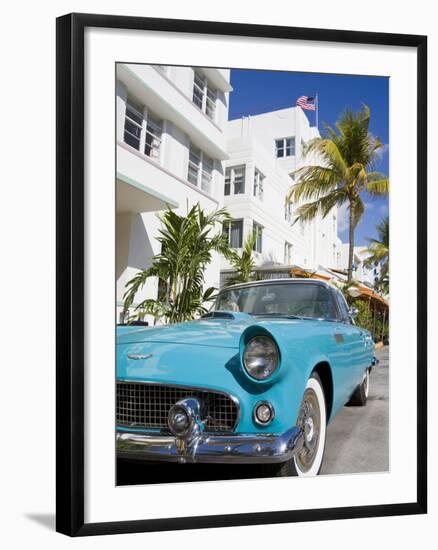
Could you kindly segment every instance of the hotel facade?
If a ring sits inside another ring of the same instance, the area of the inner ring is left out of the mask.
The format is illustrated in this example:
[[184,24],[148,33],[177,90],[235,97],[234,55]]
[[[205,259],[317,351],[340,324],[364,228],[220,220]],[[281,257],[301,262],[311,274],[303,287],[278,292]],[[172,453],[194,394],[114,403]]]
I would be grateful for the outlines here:
[[[293,223],[298,204],[286,201],[295,170],[313,161],[302,154],[303,147],[310,139],[319,136],[318,130],[312,126],[299,106],[228,121],[229,96],[232,92],[229,70],[221,69],[125,64],[118,64],[116,92],[116,173],[116,255],[117,321],[123,321],[123,296],[127,282],[139,271],[150,266],[154,255],[161,251],[157,238],[160,226],[159,215],[169,206],[182,215],[197,202],[207,213],[225,205],[232,219],[223,228],[233,249],[241,249],[249,235],[255,232],[257,236],[254,253],[257,268],[299,266],[307,270],[343,268],[345,249],[337,235],[337,208],[333,209],[328,216],[305,223]],[[205,285],[218,288],[226,282],[231,266],[216,253],[205,274]],[[151,277],[136,297],[135,304],[147,298],[158,298],[158,281]]]
[[[116,205],[116,272],[118,320],[121,320],[123,296],[126,284],[138,271],[150,266],[154,255],[160,252],[160,244],[157,240],[160,224],[158,217],[168,206],[183,214],[197,202],[208,213],[222,205],[224,180],[223,163],[228,157],[226,146],[226,131],[230,87],[228,70],[214,69],[197,69],[184,67],[118,64],[117,72],[116,108],[117,112]],[[216,255],[205,273],[205,285],[218,287],[220,278],[220,257]],[[151,278],[137,295],[135,302],[157,297],[159,281]]]
[[[319,216],[309,223],[294,223],[296,208],[300,205],[287,200],[288,193],[294,182],[293,173],[305,164],[313,163],[315,159],[303,156],[303,147],[310,140],[320,135],[317,129],[310,126],[307,118],[300,107],[295,107],[230,121],[227,125],[227,150],[230,158],[224,162],[225,170],[225,182],[223,202],[233,219],[230,225],[229,237],[231,246],[239,248],[253,231],[258,235],[254,255],[257,267],[281,265],[298,265],[310,270],[317,270],[319,266],[337,267],[340,256],[340,242],[337,236],[337,207],[324,218]],[[226,273],[231,267],[223,258],[220,266]]]

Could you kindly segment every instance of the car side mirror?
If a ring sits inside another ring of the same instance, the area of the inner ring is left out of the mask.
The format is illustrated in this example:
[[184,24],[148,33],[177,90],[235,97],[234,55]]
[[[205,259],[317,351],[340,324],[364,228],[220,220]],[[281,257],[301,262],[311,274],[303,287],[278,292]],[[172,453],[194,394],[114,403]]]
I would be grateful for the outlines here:
[[349,310],[349,314],[352,319],[355,319],[357,316],[359,312],[359,309],[355,307],[351,307]]

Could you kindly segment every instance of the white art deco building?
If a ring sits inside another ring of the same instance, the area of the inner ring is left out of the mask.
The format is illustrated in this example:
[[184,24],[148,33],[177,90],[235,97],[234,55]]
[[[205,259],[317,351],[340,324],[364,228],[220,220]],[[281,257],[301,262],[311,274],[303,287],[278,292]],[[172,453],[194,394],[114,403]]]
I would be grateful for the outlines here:
[[[312,158],[303,159],[302,146],[319,135],[318,129],[310,126],[306,116],[299,106],[230,121],[227,125],[227,150],[230,158],[224,162],[225,172],[224,203],[233,219],[228,228],[230,245],[239,249],[253,230],[257,233],[255,256],[257,266],[282,265],[299,265],[307,269],[316,270],[319,266],[336,267],[340,256],[340,242],[337,235],[337,208],[324,218],[319,217],[310,223],[293,223],[297,205],[286,201],[287,194],[294,182],[290,175],[297,169],[312,162]],[[230,266],[222,259],[222,270],[227,271]]]
[[[119,64],[117,68],[117,169],[116,270],[118,315],[120,315],[125,285],[139,270],[151,265],[152,256],[160,252],[160,243],[156,240],[160,224],[157,215],[169,205],[180,213],[186,213],[188,208],[197,203],[208,213],[222,204],[224,183],[223,161],[228,159],[225,130],[227,123],[230,86],[228,70],[214,69],[196,69],[184,67]],[[220,259],[217,255],[207,270],[205,285],[219,287]],[[135,301],[157,297],[158,281],[150,279]]]
[[[292,225],[296,204],[284,204],[287,193],[293,183],[291,173],[303,164],[302,145],[318,134],[299,106],[235,120],[228,121],[229,95],[231,91],[229,70],[185,67],[118,64],[117,69],[117,167],[116,268],[118,319],[122,310],[122,302],[126,283],[140,270],[150,266],[153,256],[161,251],[157,238],[160,224],[158,216],[168,205],[183,214],[194,204],[199,203],[207,213],[225,204],[233,220],[224,227],[232,247],[239,249],[254,229],[258,235],[254,255],[257,266],[282,266],[297,265],[309,270],[338,267],[342,253],[341,243],[337,236],[337,212],[335,208],[324,220],[317,219],[310,223]],[[230,267],[224,259],[216,256],[206,272],[205,285],[219,287]],[[136,298],[136,303],[146,298],[157,298],[159,281],[150,279]],[[313,160],[305,158],[306,165]]]

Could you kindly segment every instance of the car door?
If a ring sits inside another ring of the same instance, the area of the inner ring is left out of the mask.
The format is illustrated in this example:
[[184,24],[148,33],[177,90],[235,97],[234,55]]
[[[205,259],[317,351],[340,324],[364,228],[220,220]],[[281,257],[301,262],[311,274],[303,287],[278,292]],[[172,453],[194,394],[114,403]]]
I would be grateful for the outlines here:
[[364,346],[364,332],[354,324],[349,312],[349,309],[344,297],[339,291],[333,289],[333,296],[337,306],[339,314],[339,318],[334,327],[334,336],[335,340],[339,346],[342,357],[342,372],[340,377],[339,394],[339,398],[346,402],[362,379],[364,368],[363,354]]

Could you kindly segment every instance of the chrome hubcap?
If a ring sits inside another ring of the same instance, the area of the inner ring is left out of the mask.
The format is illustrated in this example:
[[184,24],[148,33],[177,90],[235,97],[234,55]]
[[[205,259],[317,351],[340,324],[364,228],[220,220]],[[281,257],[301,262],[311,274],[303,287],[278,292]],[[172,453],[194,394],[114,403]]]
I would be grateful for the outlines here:
[[307,442],[311,442],[314,434],[314,425],[313,420],[311,417],[307,418],[305,422],[304,429],[305,435]]
[[301,406],[298,420],[298,424],[304,432],[304,444],[302,450],[296,455],[296,462],[301,471],[306,472],[311,469],[318,451],[321,425],[321,414],[318,399],[313,389],[307,388],[305,392]]

